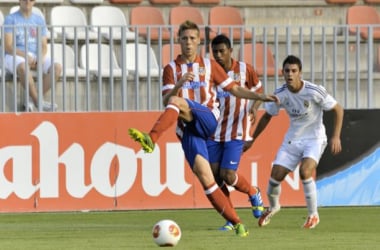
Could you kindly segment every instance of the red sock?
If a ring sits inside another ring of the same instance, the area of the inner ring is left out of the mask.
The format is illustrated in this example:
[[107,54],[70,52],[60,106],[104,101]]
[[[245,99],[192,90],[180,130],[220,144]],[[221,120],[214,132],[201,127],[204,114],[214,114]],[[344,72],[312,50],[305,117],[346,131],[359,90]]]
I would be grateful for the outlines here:
[[232,201],[231,201],[230,197],[230,193],[228,189],[228,187],[224,182],[223,185],[222,184],[221,189],[224,194],[228,200],[231,207],[233,207]]
[[234,208],[230,206],[230,205],[226,197],[216,183],[214,183],[207,188],[206,188],[205,192],[207,197],[210,201],[214,208],[228,221],[232,222],[234,225],[241,222]]
[[149,134],[153,142],[154,143],[155,143],[164,131],[165,131],[177,121],[179,113],[179,111],[178,107],[172,104],[169,104],[154,125],[152,129]]
[[237,191],[245,193],[249,196],[251,196],[257,193],[257,189],[251,186],[245,178],[244,176],[238,173],[236,173],[236,179],[237,177],[236,183],[234,186],[234,187]]

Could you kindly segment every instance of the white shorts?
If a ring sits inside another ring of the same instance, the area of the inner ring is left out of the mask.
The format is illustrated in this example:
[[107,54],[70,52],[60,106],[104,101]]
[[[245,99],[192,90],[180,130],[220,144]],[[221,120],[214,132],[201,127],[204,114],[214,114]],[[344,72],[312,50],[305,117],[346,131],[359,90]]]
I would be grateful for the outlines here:
[[293,172],[296,168],[303,158],[312,158],[318,164],[321,157],[327,145],[326,139],[304,139],[306,140],[292,141],[284,141],[280,147],[277,153],[276,157],[274,161],[274,165],[279,165],[284,167],[288,169]]
[[[12,74],[14,74],[14,56],[12,55],[6,54],[4,59],[5,65],[5,69]],[[52,64],[52,60],[51,60],[50,56],[46,55],[44,59],[42,68],[43,72],[43,74],[47,74]],[[25,58],[21,56],[16,56],[15,60],[16,68],[16,70],[20,63],[25,63]],[[35,55],[31,53],[28,54],[34,57],[35,57]]]

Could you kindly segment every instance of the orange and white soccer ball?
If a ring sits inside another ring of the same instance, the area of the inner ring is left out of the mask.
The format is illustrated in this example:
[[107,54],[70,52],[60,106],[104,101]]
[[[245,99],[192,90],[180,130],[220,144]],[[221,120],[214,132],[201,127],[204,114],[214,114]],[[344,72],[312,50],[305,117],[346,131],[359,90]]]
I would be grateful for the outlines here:
[[163,247],[164,246],[173,246],[177,245],[181,237],[181,230],[177,223],[172,220],[166,219],[165,220],[161,220],[154,225],[152,230],[152,234],[154,242],[159,246]]

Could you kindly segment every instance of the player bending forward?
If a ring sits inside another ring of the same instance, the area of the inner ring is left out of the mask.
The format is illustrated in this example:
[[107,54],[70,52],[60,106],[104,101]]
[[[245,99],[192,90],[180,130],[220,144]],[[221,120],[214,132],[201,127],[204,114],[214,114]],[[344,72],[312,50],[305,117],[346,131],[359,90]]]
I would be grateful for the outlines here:
[[341,142],[340,137],[344,111],[334,98],[326,92],[325,88],[314,84],[305,80],[301,79],[302,65],[301,60],[294,56],[290,55],[283,61],[283,73],[286,83],[281,87],[275,90],[275,95],[280,98],[280,103],[266,103],[265,107],[266,113],[261,117],[253,136],[254,140],[263,131],[273,116],[279,113],[280,108],[284,108],[290,119],[290,125],[282,144],[276,155],[271,172],[267,193],[270,206],[263,214],[260,218],[258,223],[260,227],[269,224],[271,217],[279,211],[281,207],[279,201],[281,190],[281,183],[289,172],[293,172],[300,162],[299,173],[303,184],[306,203],[308,210],[308,217],[303,227],[309,229],[316,227],[320,221],[317,208],[317,195],[316,184],[312,176],[315,170],[327,144],[327,138],[323,121],[323,111],[332,110],[335,115],[334,129],[330,141],[330,148],[333,155],[337,154],[341,152]]
[[219,116],[216,98],[216,89],[218,85],[237,97],[265,101],[277,101],[277,97],[255,93],[243,88],[233,81],[221,67],[214,61],[198,56],[197,52],[200,41],[199,28],[194,22],[186,21],[180,25],[178,33],[179,41],[181,48],[181,55],[164,67],[162,93],[165,110],[153,126],[149,133],[145,133],[133,128],[129,129],[130,137],[140,143],[144,151],[148,153],[153,152],[156,141],[165,132],[177,121],[177,134],[181,141],[182,147],[190,167],[204,188],[204,192],[212,205],[224,218],[232,223],[237,235],[243,237],[248,236],[248,231],[242,223],[235,210],[230,204],[216,183],[210,165],[206,142],[208,138],[214,134]]

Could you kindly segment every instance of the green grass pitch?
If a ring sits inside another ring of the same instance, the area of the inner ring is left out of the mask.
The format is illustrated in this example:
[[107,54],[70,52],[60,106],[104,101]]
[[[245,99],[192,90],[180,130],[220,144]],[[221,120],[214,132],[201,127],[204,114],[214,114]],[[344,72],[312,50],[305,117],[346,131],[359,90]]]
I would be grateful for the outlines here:
[[272,218],[271,222],[267,227],[259,228],[249,209],[241,209],[237,210],[250,232],[249,237],[243,238],[235,236],[234,232],[221,232],[216,229],[223,224],[224,220],[212,209],[182,210],[117,211],[107,212],[18,213],[6,213],[0,214],[0,246],[2,250],[24,249],[45,250],[60,250],[129,249],[133,250],[146,249],[158,249],[152,239],[151,233],[152,227],[156,222],[162,219],[172,219],[180,225],[182,232],[182,237],[175,249],[195,250],[200,249],[208,250],[239,249],[293,249],[380,249],[380,207],[331,207],[333,208],[319,208],[321,222],[315,229],[309,230],[302,229],[306,214],[306,208],[284,208]]

